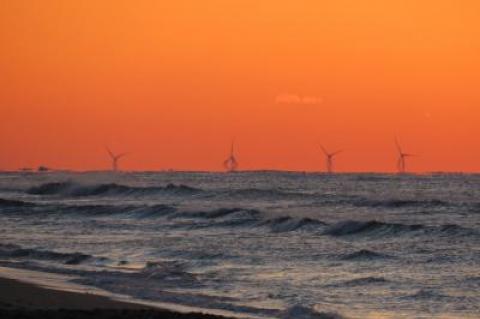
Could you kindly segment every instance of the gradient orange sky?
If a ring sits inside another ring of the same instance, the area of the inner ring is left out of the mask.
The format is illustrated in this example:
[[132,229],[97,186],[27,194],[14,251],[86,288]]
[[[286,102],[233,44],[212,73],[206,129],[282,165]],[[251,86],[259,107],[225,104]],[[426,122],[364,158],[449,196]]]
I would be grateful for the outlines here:
[[104,144],[119,152],[132,152],[121,163],[122,169],[135,170],[178,169],[197,170],[221,170],[232,138],[236,137],[238,158],[242,169],[324,170],[324,160],[318,145],[321,141],[327,148],[346,150],[335,163],[338,171],[394,171],[396,160],[394,136],[398,135],[406,151],[420,155],[407,163],[411,171],[480,171],[480,0],[393,0],[279,1],[273,0],[99,1],[0,0],[0,169],[44,166],[82,170],[110,168]]

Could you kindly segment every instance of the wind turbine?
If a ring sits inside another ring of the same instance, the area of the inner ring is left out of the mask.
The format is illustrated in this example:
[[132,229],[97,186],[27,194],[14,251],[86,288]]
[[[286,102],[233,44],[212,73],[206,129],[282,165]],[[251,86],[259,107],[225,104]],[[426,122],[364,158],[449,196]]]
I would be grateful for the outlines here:
[[340,150],[330,153],[321,145],[320,146],[321,148],[326,157],[326,167],[327,171],[329,174],[333,173],[333,161],[334,157],[344,151]]
[[238,165],[238,162],[235,157],[234,152],[234,141],[232,141],[231,146],[230,156],[225,160],[223,164],[227,172],[233,172],[237,169]]
[[128,154],[126,153],[115,154],[107,147],[105,147],[108,153],[111,158],[112,162],[112,171],[118,171],[118,162],[120,158],[121,158]]
[[395,138],[395,143],[397,148],[398,154],[397,167],[398,171],[400,174],[404,174],[406,171],[406,158],[409,157],[415,156],[415,155],[407,153],[404,153],[397,138]]

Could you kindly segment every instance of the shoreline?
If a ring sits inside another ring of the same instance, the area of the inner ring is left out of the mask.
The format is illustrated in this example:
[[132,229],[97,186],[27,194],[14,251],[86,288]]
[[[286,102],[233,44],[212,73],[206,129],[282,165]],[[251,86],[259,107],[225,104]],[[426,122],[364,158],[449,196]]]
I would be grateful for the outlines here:
[[82,292],[58,290],[54,288],[41,286],[40,285],[6,277],[0,272],[0,318],[4,319],[11,318],[54,318],[58,319],[63,318],[76,318],[80,319],[95,318],[117,318],[122,319],[133,318],[198,319],[230,319],[225,316],[207,314],[198,312],[178,312],[171,310],[163,309],[148,305],[132,302],[116,300],[109,297],[96,294]]

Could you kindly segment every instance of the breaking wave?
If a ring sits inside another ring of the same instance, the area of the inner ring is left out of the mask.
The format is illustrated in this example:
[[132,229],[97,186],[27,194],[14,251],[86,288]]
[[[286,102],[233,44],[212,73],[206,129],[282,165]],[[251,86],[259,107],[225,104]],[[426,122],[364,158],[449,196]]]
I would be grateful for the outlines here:
[[[83,215],[88,216],[107,215],[117,215],[127,218],[152,218],[165,217],[169,219],[187,219],[204,220],[204,223],[191,222],[190,224],[180,223],[176,227],[206,228],[213,227],[236,227],[267,228],[272,232],[277,233],[298,231],[317,232],[321,230],[321,234],[337,237],[360,236],[368,236],[376,238],[407,234],[433,234],[443,236],[479,236],[478,231],[453,224],[431,226],[422,224],[406,224],[382,222],[374,220],[368,221],[345,220],[334,224],[329,224],[315,218],[284,216],[269,218],[261,211],[249,208],[221,208],[202,211],[186,211],[180,210],[173,206],[161,204],[147,205],[75,205],[43,203],[39,204],[20,200],[0,199],[0,212],[10,214],[34,215],[38,214]],[[347,259],[376,258],[375,252],[366,251],[360,251],[351,256],[343,256]],[[184,186],[168,186],[161,189],[177,189]],[[58,191],[59,186],[51,186]],[[90,193],[99,194],[98,190]],[[117,185],[109,190],[117,189]],[[385,259],[389,256],[380,256]]]
[[127,195],[148,195],[160,193],[164,193],[182,195],[193,195],[201,192],[203,190],[184,185],[167,184],[165,187],[135,187],[112,183],[108,184],[88,185],[83,185],[71,182],[60,182],[58,183],[49,183],[28,189],[26,193],[34,195],[51,195],[76,196],[104,196]]
[[25,258],[37,260],[43,260],[61,262],[66,265],[76,265],[81,264],[87,261],[91,261],[95,258],[92,256],[87,254],[77,253],[63,253],[45,250],[34,249],[28,248],[21,248],[20,246],[9,244],[0,244],[0,258],[11,258],[20,259]]
[[161,204],[153,205],[75,205],[64,205],[42,204],[38,204],[30,202],[0,199],[0,208],[2,213],[16,214],[20,214],[24,216],[29,215],[37,215],[41,214],[52,215],[77,215],[94,216],[123,215],[124,217],[139,218],[153,218],[168,215],[176,212],[176,208],[171,206]]
[[312,218],[297,218],[288,216],[284,216],[275,218],[264,218],[262,212],[254,209],[230,208],[221,208],[210,211],[202,211],[180,212],[177,214],[170,215],[169,218],[193,218],[208,219],[209,224],[199,225],[195,225],[198,227],[243,227],[248,226],[252,228],[268,228],[275,233],[289,232],[302,230],[307,231],[316,231],[319,227],[327,225],[326,223]]
[[[331,225],[315,218],[284,216],[267,219],[265,214],[259,210],[248,208],[221,208],[203,211],[181,211],[173,206],[160,204],[149,205],[77,205],[42,203],[41,204],[19,200],[0,198],[0,212],[10,214],[20,213],[24,215],[45,214],[74,214],[90,216],[103,215],[121,215],[128,218],[147,218],[166,217],[170,219],[202,219],[207,221],[199,224],[191,223],[189,227],[197,228],[220,227],[237,227],[266,228],[275,233],[302,231],[316,232],[321,230],[323,235],[327,235],[335,237],[366,236],[377,238],[409,234],[416,235],[431,234],[443,236],[480,236],[478,231],[460,226],[456,224],[436,225],[391,223],[374,220],[366,221],[344,220]],[[28,190],[32,194],[70,194],[74,196],[93,196],[103,194],[126,194],[150,192],[179,192],[193,194],[201,190],[182,185],[176,185],[170,184],[164,187],[146,188],[133,187],[115,184],[105,184],[94,186],[80,186],[70,183],[50,183]],[[381,258],[388,258],[388,256],[375,256],[375,252],[361,251],[343,257],[344,259]],[[180,223],[177,227],[182,227],[186,224]]]
[[83,215],[124,215],[125,217],[140,218],[153,218],[170,214],[175,212],[176,208],[167,205],[159,204],[160,205],[144,206],[124,206],[102,205],[73,206],[68,206],[61,212],[67,213]]
[[330,226],[325,232],[325,234],[337,237],[359,235],[367,235],[379,237],[385,236],[420,233],[434,233],[446,235],[478,235],[474,230],[468,229],[454,224],[450,225],[430,226],[419,224],[414,224],[410,225],[394,223],[388,223],[376,221],[343,221]]
[[258,226],[267,226],[274,232],[279,232],[277,233],[285,232],[289,232],[301,230],[312,231],[316,231],[319,227],[327,225],[325,223],[316,219],[306,218],[295,218],[288,216],[283,216],[285,217],[280,217],[272,219],[268,219],[259,223]]
[[237,198],[249,198],[253,199],[260,198],[268,198],[272,199],[276,198],[289,199],[297,199],[314,196],[314,194],[310,194],[298,192],[289,191],[278,189],[271,189],[249,188],[243,188],[245,189],[240,189],[224,191],[221,191],[216,195],[220,197]]
[[431,212],[446,207],[464,210],[478,211],[478,207],[469,205],[459,207],[454,203],[437,199],[420,200],[404,199],[375,199],[354,195],[345,195],[299,191],[277,188],[253,188],[205,190],[182,184],[168,184],[164,186],[152,186],[148,187],[132,186],[114,183],[98,184],[84,184],[70,181],[47,183],[27,189],[25,193],[33,195],[51,195],[71,197],[104,196],[147,196],[164,195],[187,196],[198,196],[202,198],[213,198],[217,200],[259,200],[263,199],[274,200],[309,200],[314,205],[320,207],[343,206],[385,209],[401,209],[416,208]]
[[199,218],[213,219],[229,217],[252,217],[260,215],[261,213],[260,211],[252,209],[232,208],[221,208],[208,211],[188,211],[182,212],[175,216],[176,217]]

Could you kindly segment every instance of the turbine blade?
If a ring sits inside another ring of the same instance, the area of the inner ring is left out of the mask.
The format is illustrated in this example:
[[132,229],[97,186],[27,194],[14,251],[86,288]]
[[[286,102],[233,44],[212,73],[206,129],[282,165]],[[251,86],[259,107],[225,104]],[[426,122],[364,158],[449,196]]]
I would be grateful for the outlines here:
[[338,154],[342,153],[343,151],[344,150],[339,150],[331,154],[331,156],[336,156]]
[[126,153],[122,153],[115,156],[115,160],[116,158],[117,160],[129,154],[128,152],[124,152]]
[[320,145],[320,147],[325,155],[328,156],[329,156],[329,154],[327,150],[322,146],[324,145]]
[[108,153],[113,160],[115,157],[114,153],[106,146],[105,147],[105,148]]
[[402,154],[402,150],[399,142],[397,137],[395,137],[395,142],[397,149],[398,153],[401,154]]

